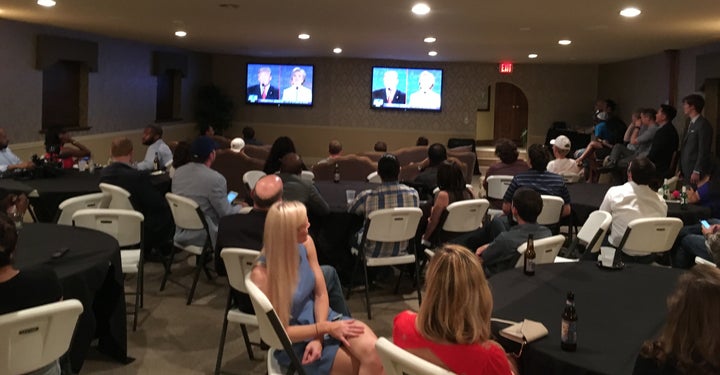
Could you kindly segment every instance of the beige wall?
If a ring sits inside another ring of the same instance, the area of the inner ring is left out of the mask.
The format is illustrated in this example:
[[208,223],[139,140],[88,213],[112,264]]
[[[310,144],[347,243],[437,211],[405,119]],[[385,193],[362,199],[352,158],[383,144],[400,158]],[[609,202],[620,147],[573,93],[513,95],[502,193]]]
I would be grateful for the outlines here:
[[658,108],[660,104],[668,102],[669,92],[669,64],[664,53],[612,64],[602,64],[599,69],[598,98],[611,98],[618,103],[618,113],[625,122],[629,122],[632,111],[638,108]]

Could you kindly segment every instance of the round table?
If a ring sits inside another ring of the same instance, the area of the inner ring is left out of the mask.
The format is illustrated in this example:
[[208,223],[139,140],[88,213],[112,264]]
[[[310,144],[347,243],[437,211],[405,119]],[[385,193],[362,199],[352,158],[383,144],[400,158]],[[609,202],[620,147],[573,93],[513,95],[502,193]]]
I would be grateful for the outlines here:
[[[69,351],[70,362],[74,372],[80,371],[91,342],[95,337],[99,338],[98,350],[122,362],[127,362],[126,316],[123,279],[118,242],[113,237],[101,232],[89,229],[45,223],[25,224],[19,232],[18,242],[14,257],[14,266],[21,270],[26,268],[44,264],[54,269],[61,283],[64,299],[79,299],[83,305],[84,310],[79,319]],[[65,255],[58,259],[52,259],[52,254],[65,246],[70,249]]]
[[[674,287],[682,270],[627,263],[625,269],[618,271],[602,269],[592,262],[538,265],[535,277],[525,276],[520,268],[498,274],[489,279],[494,301],[493,317],[514,321],[528,319],[542,322],[549,331],[548,336],[526,345],[519,361],[523,375],[540,374],[631,374],[640,348],[644,341],[655,337],[664,321],[666,314],[666,299]],[[560,349],[560,325],[567,291],[574,291],[578,317],[578,346],[576,352],[565,352]],[[493,330],[507,351],[518,351],[518,345],[497,335],[497,331],[507,326],[493,323]]]

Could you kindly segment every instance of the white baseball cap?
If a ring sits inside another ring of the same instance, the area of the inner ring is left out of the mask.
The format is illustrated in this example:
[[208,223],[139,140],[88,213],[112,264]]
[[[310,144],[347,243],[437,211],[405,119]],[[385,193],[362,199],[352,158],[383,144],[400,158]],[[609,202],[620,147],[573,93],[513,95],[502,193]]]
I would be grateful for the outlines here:
[[556,147],[561,150],[570,150],[571,148],[571,143],[568,137],[564,136],[565,135],[561,135],[557,137],[557,138],[550,141],[550,144],[555,146]]
[[230,147],[233,152],[239,152],[244,148],[245,144],[244,140],[243,139],[238,137],[239,138],[234,138],[231,143],[231,147]]

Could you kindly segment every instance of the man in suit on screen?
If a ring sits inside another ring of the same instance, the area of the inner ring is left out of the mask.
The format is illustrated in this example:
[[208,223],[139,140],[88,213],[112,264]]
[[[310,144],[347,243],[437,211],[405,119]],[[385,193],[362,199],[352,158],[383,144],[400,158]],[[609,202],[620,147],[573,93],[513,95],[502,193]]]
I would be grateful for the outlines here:
[[275,100],[279,99],[279,91],[277,87],[270,85],[270,82],[272,79],[271,69],[268,67],[262,67],[258,69],[258,84],[248,87],[247,93],[249,98],[254,96],[256,100],[262,101],[263,100]]
[[399,83],[398,73],[392,69],[385,72],[383,80],[385,88],[376,90],[372,91],[373,106],[381,106],[374,103],[379,103],[382,99],[382,105],[391,104],[406,104],[406,94],[401,91],[397,90],[398,83]]

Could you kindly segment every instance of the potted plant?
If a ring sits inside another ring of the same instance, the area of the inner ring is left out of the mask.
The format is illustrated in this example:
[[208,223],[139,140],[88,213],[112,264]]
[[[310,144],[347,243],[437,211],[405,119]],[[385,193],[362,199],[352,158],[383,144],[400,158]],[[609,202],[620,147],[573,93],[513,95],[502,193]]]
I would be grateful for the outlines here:
[[198,89],[195,116],[198,128],[201,129],[207,126],[212,126],[217,134],[222,135],[224,131],[232,125],[232,120],[234,108],[234,103],[229,95],[224,92],[217,86],[211,84],[202,86]]

